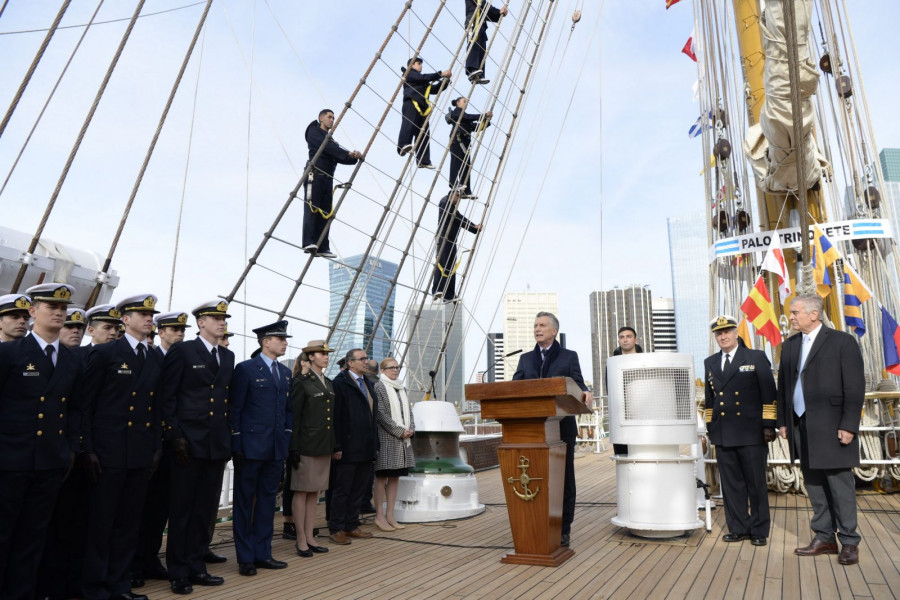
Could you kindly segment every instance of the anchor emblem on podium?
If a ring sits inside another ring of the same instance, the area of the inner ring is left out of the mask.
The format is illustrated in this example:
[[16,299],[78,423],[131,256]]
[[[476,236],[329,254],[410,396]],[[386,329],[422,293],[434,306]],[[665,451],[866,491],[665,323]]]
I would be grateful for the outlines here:
[[[512,484],[514,493],[521,499],[525,501],[532,501],[540,491],[540,487],[536,487],[533,491],[529,488],[529,484],[534,481],[539,481],[543,479],[542,477],[532,477],[528,475],[528,470],[530,466],[530,460],[523,456],[520,456],[517,468],[521,470],[519,478],[509,477],[507,481]],[[517,481],[521,485],[522,493],[517,490],[515,485]]]

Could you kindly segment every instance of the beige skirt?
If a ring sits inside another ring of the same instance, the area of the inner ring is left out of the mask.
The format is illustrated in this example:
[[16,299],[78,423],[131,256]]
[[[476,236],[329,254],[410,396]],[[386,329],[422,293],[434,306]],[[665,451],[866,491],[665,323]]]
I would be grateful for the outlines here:
[[301,455],[300,463],[298,468],[292,469],[291,478],[291,490],[298,492],[319,492],[327,489],[329,485],[329,478],[331,455],[315,456],[309,456]]

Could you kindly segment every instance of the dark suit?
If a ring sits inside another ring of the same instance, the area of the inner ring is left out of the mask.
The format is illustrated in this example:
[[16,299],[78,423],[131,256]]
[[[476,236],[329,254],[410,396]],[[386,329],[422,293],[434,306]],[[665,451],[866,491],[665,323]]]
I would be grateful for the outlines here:
[[[812,344],[801,372],[799,368],[801,358],[802,334],[789,337],[783,344],[778,376],[777,421],[779,427],[786,426],[792,459],[800,458],[805,483],[814,512],[811,525],[817,539],[833,544],[835,530],[842,544],[858,545],[860,537],[857,532],[855,480],[851,469],[859,465],[859,447],[858,434],[865,392],[864,365],[857,340],[852,335],[822,326]],[[806,410],[802,418],[796,415],[793,396],[798,377],[801,381]],[[838,429],[854,433],[853,441],[845,446],[838,441]]]
[[232,453],[244,455],[243,465],[235,473],[234,500],[234,530],[238,563],[250,563],[271,559],[275,500],[291,436],[293,421],[292,408],[289,398],[291,375],[290,369],[276,361],[277,378],[259,355],[237,365],[233,376],[231,409],[229,416],[232,432]]
[[455,291],[457,251],[457,239],[461,228],[473,233],[478,231],[477,225],[466,218],[457,209],[457,205],[451,202],[448,195],[443,197],[439,203],[439,220],[438,231],[435,239],[436,247],[436,263],[434,271],[431,291],[433,295],[438,292],[442,292],[444,300],[449,301],[455,299]]
[[332,491],[330,512],[328,524],[330,532],[352,531],[359,526],[359,512],[373,468],[378,448],[377,423],[377,397],[372,383],[367,377],[361,376],[368,392],[366,397],[358,385],[355,374],[348,370],[337,374],[333,381],[335,400],[335,452],[342,451],[342,458],[333,462],[333,478],[329,485]]
[[217,345],[218,367],[200,337],[190,341],[173,344],[166,355],[163,366],[160,398],[165,440],[185,439],[188,443],[190,459],[187,465],[180,464],[170,455],[171,483],[166,557],[170,580],[182,579],[207,572],[203,557],[210,539],[209,522],[219,503],[223,470],[230,457],[230,432],[227,420],[229,388],[234,367],[234,354],[227,349]]
[[[306,197],[304,210],[302,243],[304,247],[315,243],[321,253],[330,251],[328,236],[318,242],[329,220],[320,213],[314,211],[309,205],[329,215],[332,211],[333,189],[333,178],[337,164],[354,165],[359,161],[349,156],[349,152],[331,138],[312,169],[312,183],[305,186]],[[309,161],[315,156],[326,137],[327,132],[322,129],[316,120],[308,125],[304,134],[308,145]]]
[[[475,71],[484,68],[484,61],[487,44],[487,22],[496,22],[501,18],[500,10],[490,5],[488,0],[465,0],[466,22],[469,32],[468,36],[469,42],[466,58],[466,73],[470,74]],[[487,9],[487,14],[482,13]]]
[[[160,459],[158,466],[151,476],[147,489],[141,520],[139,539],[132,566],[132,573],[134,578],[143,579],[149,573],[160,573],[163,568],[158,555],[162,545],[162,541],[168,516],[169,491],[171,474],[169,465],[170,457],[168,453],[164,453]],[[165,355],[160,346],[154,346],[150,353],[157,356],[161,365],[164,360]]]
[[74,352],[60,344],[54,368],[34,336],[29,334],[20,339],[0,344],[0,599],[31,599],[35,596],[36,579],[48,528],[63,478],[79,445],[80,420],[77,405],[73,401],[81,377],[80,362]]
[[706,373],[704,414],[710,440],[715,446],[725,504],[726,523],[731,533],[767,538],[769,534],[770,522],[766,476],[767,444],[764,438],[763,428],[775,428],[775,383],[770,364],[765,353],[738,345],[729,366],[723,372],[721,351],[705,359],[704,368]]
[[[536,345],[534,350],[521,355],[515,372],[512,379],[517,380],[559,377],[571,377],[583,392],[588,390],[581,373],[579,360],[576,352],[562,348],[558,341],[554,341],[546,353],[544,360],[541,359],[540,347]],[[574,452],[577,435],[577,424],[574,416],[567,416],[560,420],[560,439],[566,443],[566,455],[561,535],[570,535],[574,514],[576,496],[576,486],[574,470]]]
[[159,414],[156,397],[162,362],[158,354],[146,350],[143,364],[128,339],[124,337],[110,343],[97,346],[90,353],[85,368],[82,399],[83,413],[83,451],[95,452],[103,470],[92,492],[87,545],[84,564],[83,591],[87,600],[131,592],[130,578],[131,564],[138,542],[141,512],[156,453],[161,449]]

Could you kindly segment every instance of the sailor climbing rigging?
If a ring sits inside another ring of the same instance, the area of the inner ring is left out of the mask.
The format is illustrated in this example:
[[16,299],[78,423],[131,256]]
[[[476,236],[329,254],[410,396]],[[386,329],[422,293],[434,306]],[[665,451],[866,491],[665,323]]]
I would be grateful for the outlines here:
[[410,59],[406,68],[401,70],[406,74],[403,89],[402,122],[398,140],[398,153],[403,156],[412,151],[415,143],[417,164],[421,168],[433,168],[430,156],[430,135],[428,123],[428,117],[433,107],[432,95],[437,95],[449,84],[450,70],[432,73],[422,73],[423,59],[418,56]]
[[[472,83],[477,84],[486,84],[491,81],[485,78],[484,65],[487,43],[487,21],[498,22],[501,17],[508,14],[507,5],[497,8],[480,0],[466,0],[465,4],[467,29],[469,42],[466,59],[466,73]],[[483,15],[484,9],[488,13]]]
[[437,247],[436,256],[436,263],[433,276],[432,291],[435,300],[442,299],[446,302],[452,302],[455,298],[455,273],[458,266],[456,242],[460,229],[465,229],[470,232],[477,233],[481,230],[481,225],[473,223],[461,214],[458,209],[460,194],[454,191],[441,199],[439,205],[439,225],[436,240]]
[[[330,138],[323,151],[310,171],[305,187],[305,202],[302,245],[305,252],[328,258],[336,257],[331,251],[326,226],[332,215],[333,178],[337,164],[354,165],[363,155],[357,151],[348,151]],[[319,114],[318,119],[308,125],[305,135],[309,151],[309,160],[313,159],[326,138],[328,132],[334,124],[334,111],[324,108]]]
[[[483,114],[473,114],[465,112],[469,99],[460,96],[451,103],[451,107],[445,119],[454,129],[451,133],[450,144],[450,165],[449,180],[451,188],[459,191],[462,197],[471,197],[472,193],[469,183],[472,165],[472,160],[470,152],[472,133],[480,132],[488,127],[493,113],[489,111]],[[459,126],[455,127],[458,121]]]

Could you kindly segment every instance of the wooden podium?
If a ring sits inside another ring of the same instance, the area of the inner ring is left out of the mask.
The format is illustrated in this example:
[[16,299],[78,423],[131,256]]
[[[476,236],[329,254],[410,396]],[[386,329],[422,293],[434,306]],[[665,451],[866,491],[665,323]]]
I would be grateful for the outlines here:
[[560,546],[566,447],[559,435],[559,420],[564,416],[591,412],[581,401],[582,392],[572,378],[555,378],[465,385],[466,400],[480,400],[482,417],[498,420],[502,426],[502,443],[498,449],[501,473],[515,550],[504,555],[500,562],[557,567],[575,554],[572,549]]

